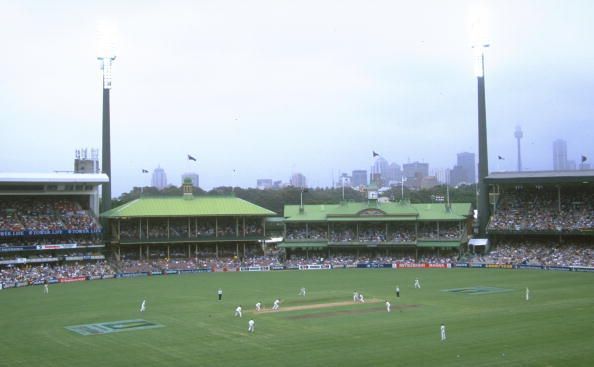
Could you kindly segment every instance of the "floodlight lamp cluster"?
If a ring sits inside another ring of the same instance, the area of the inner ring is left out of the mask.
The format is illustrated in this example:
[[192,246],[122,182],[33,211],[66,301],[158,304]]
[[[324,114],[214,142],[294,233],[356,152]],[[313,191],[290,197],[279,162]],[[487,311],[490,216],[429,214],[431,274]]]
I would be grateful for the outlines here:
[[106,89],[111,89],[112,81],[112,64],[116,57],[117,56],[99,56],[98,59],[101,63],[101,70],[103,70],[103,88]]
[[117,34],[115,26],[108,22],[104,22],[98,25],[97,42],[97,58],[101,63],[100,67],[103,72],[103,89],[111,89],[112,77],[112,66],[113,62],[116,58],[116,42]]
[[480,44],[482,45],[472,46],[472,47],[475,53],[475,63],[474,67],[475,73],[476,76],[481,78],[484,77],[484,50],[490,46],[489,44]]

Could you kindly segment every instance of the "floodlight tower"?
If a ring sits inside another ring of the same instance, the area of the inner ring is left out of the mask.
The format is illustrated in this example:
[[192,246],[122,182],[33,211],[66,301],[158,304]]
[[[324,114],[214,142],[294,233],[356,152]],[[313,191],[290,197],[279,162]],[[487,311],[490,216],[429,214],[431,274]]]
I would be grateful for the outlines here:
[[484,51],[490,44],[482,44],[474,47],[478,57],[478,62],[476,70],[478,93],[478,123],[479,167],[478,188],[479,194],[477,206],[478,212],[479,236],[485,236],[486,232],[486,227],[489,216],[488,188],[485,179],[488,174],[488,160],[487,137],[486,112],[485,86],[484,67]]
[[110,91],[112,84],[112,64],[116,58],[112,45],[105,43],[100,52],[98,59],[101,63],[101,68],[103,72],[103,81],[102,86],[103,96],[102,119],[102,172],[108,176],[109,182],[102,184],[102,211],[108,211],[111,207],[111,184],[112,180],[111,169],[110,138]]
[[516,131],[515,129],[514,135],[517,140],[517,169],[520,173],[522,171],[521,150],[521,144],[520,142],[523,137],[523,133],[520,126],[516,126]]

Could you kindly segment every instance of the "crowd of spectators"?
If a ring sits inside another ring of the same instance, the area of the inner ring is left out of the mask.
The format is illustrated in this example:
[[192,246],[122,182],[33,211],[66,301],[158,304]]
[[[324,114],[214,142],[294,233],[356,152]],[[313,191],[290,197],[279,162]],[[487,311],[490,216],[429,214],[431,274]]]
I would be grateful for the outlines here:
[[416,241],[416,235],[414,231],[403,231],[399,232],[393,232],[391,241],[397,243],[412,243]]
[[58,235],[56,236],[45,236],[23,237],[8,237],[0,239],[0,247],[16,247],[40,245],[67,244],[76,244],[80,247],[93,246],[98,246],[102,244],[102,241],[100,237],[96,235]]
[[214,257],[200,257],[196,256],[191,258],[164,258],[136,260],[123,260],[117,265],[122,272],[164,272],[170,270],[187,270],[200,269],[235,270],[241,267],[270,266],[278,266],[283,264],[278,257],[272,256],[258,256],[246,257],[241,260],[234,256]]
[[308,228],[307,230],[304,228],[287,228],[286,239],[289,240],[327,240],[327,231],[323,229],[317,228]]
[[37,198],[35,199],[9,199],[0,201],[0,231],[18,232],[23,231],[45,231],[68,230],[96,230],[100,229],[100,225],[92,214],[87,210],[83,209],[80,203],[72,200],[51,198]]
[[330,236],[330,241],[333,242],[351,242],[355,241],[356,236],[354,231],[350,229],[344,229],[346,230],[339,231],[335,230],[331,231]]
[[144,220],[141,225],[136,219],[132,221],[123,221],[120,225],[119,231],[121,240],[158,239],[181,239],[192,238],[215,237],[234,237],[253,236],[262,236],[264,232],[262,226],[255,224],[246,223],[244,227],[242,222],[238,226],[235,224],[220,224],[215,228],[215,223],[205,222],[196,222],[185,220],[173,220],[168,225],[166,221],[149,221],[148,224]]
[[405,229],[389,231],[387,237],[385,230],[375,229],[368,229],[360,230],[357,238],[354,231],[349,229],[341,231],[330,231],[330,242],[351,242],[356,241],[366,243],[381,243],[385,242],[404,243],[414,243],[418,238],[422,239],[449,240],[460,239],[462,233],[457,226],[444,229],[425,229],[416,233],[414,229]]
[[21,282],[32,284],[38,282],[54,281],[63,278],[70,278],[94,276],[114,275],[116,271],[105,261],[98,261],[94,262],[65,264],[47,264],[36,266],[29,265],[20,267],[15,266],[4,267],[0,268],[0,283],[6,284],[10,283]]
[[485,255],[475,257],[472,261],[490,264],[530,265],[549,266],[577,266],[594,267],[594,246],[590,243],[569,243],[560,245],[555,243],[539,241],[524,241],[522,242],[505,242],[498,244],[496,248],[489,253]]
[[[169,271],[205,269],[221,271],[234,271],[242,267],[268,266],[272,267],[277,266],[295,267],[301,265],[324,264],[335,266],[353,266],[360,263],[395,264],[412,264],[416,263],[445,264],[459,262],[494,264],[554,266],[579,266],[594,267],[594,245],[584,242],[580,243],[576,242],[561,244],[543,241],[501,242],[488,254],[475,256],[461,255],[454,251],[437,253],[425,252],[416,257],[412,251],[380,255],[371,251],[356,255],[352,253],[332,254],[328,256],[319,251],[311,251],[309,257],[302,253],[293,253],[287,259],[280,253],[273,255],[263,255],[259,249],[250,249],[243,258],[227,255],[217,257],[214,252],[208,250],[195,253],[193,257],[188,258],[181,252],[170,253],[171,258],[165,256],[163,251],[151,251],[151,259],[134,259],[134,253],[127,254],[121,261],[62,261],[69,257],[100,255],[92,252],[70,251],[57,254],[49,253],[35,254],[28,257],[29,265],[5,265],[0,268],[0,283],[23,282],[30,284],[63,278],[68,278],[111,275],[123,272],[156,272],[161,273]],[[19,255],[4,254],[0,260],[14,259]],[[43,265],[34,265],[36,257],[43,261]]]
[[502,194],[497,204],[496,209],[489,222],[488,229],[494,231],[549,232],[573,232],[588,229],[594,229],[594,193],[580,190],[579,192],[558,194],[557,190],[547,190],[543,188],[537,188],[533,190],[519,188],[514,191]]
[[332,255],[329,257],[318,256],[308,257],[297,255],[293,255],[282,263],[287,266],[309,265],[313,264],[339,266],[346,265],[356,265],[360,263],[393,264],[397,263],[402,264],[429,263],[430,264],[446,264],[456,262],[458,255],[453,253],[440,256],[435,255],[425,256],[421,256],[417,259],[411,254],[404,253],[401,255],[383,256],[379,255],[374,256],[370,254],[362,255],[358,256],[350,254]]

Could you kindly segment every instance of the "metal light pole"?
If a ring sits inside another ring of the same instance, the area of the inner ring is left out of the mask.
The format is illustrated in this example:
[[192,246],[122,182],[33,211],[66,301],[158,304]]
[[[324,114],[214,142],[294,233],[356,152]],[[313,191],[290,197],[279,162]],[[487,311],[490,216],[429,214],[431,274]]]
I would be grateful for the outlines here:
[[304,192],[308,192],[308,189],[303,187],[302,188],[300,194],[300,213],[302,213],[304,212],[303,199],[303,194]]
[[477,202],[479,228],[478,228],[479,236],[485,236],[489,213],[488,188],[485,179],[488,174],[488,160],[487,137],[486,114],[485,86],[484,69],[484,49],[490,45],[486,44],[479,47],[479,64],[477,70],[478,104],[478,131],[479,163],[478,204]]
[[101,62],[101,68],[103,71],[103,84],[102,88],[103,92],[102,123],[102,172],[108,176],[109,180],[108,182],[102,185],[102,211],[108,211],[111,207],[111,184],[112,180],[111,169],[110,138],[110,93],[112,76],[111,73],[112,64],[116,57],[115,55],[106,55],[97,57]]
[[517,140],[517,169],[520,173],[522,171],[521,150],[521,146],[520,142],[523,137],[523,133],[520,126],[517,126],[514,135]]

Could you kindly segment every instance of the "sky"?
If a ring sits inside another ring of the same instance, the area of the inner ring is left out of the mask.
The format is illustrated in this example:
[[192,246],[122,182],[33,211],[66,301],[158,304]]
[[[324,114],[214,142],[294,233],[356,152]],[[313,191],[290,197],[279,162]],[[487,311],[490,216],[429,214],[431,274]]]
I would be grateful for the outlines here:
[[[339,173],[372,166],[372,151],[397,164],[417,161],[429,163],[430,171],[454,167],[457,152],[478,152],[476,56],[471,46],[478,41],[491,45],[485,52],[485,72],[488,143],[490,171],[517,170],[515,128],[523,129],[522,158],[524,170],[552,170],[552,146],[555,139],[567,140],[568,158],[579,162],[582,155],[594,164],[594,2],[573,0],[457,1],[242,0],[172,1],[131,0],[71,1],[0,0],[0,41],[3,48],[0,59],[0,172],[47,172],[72,170],[76,148],[101,148],[102,74],[98,60],[98,30],[108,24],[114,32],[115,54],[111,102],[112,190],[114,197],[136,186],[150,185],[150,175],[141,172],[162,166],[171,184],[179,185],[183,172],[198,172],[202,189],[223,186],[255,187],[258,177],[288,182],[292,173],[302,172],[312,187],[328,187]],[[197,158],[197,162],[187,160],[187,153]]]

